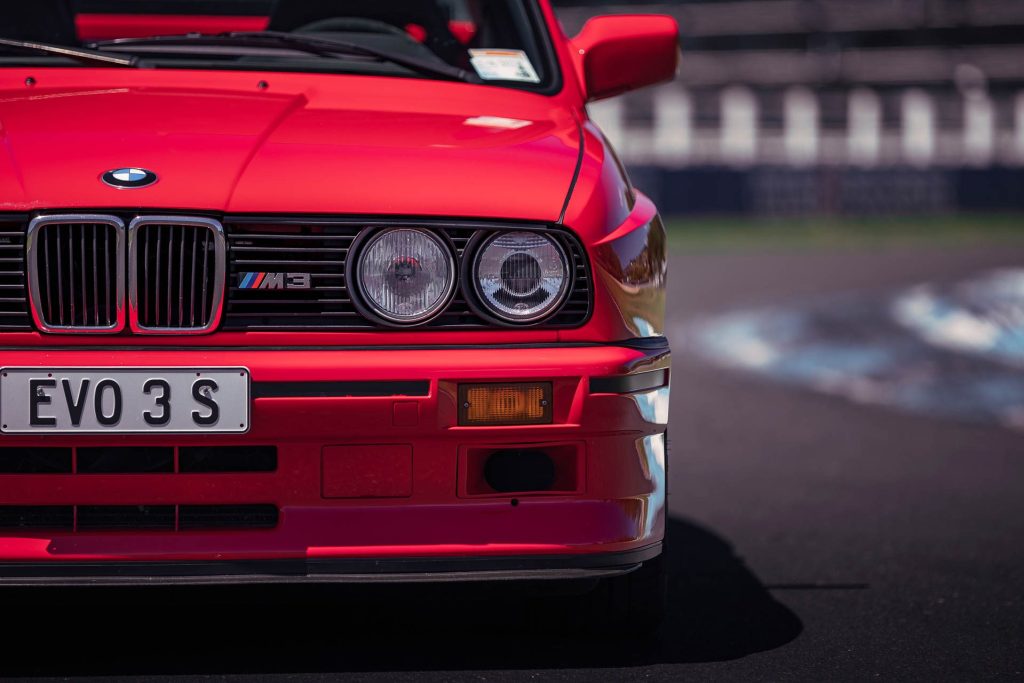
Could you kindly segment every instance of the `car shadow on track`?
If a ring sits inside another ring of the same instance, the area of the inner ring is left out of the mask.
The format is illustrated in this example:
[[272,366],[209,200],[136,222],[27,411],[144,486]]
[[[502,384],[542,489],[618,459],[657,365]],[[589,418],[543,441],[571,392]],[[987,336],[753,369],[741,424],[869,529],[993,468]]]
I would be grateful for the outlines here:
[[638,639],[584,635],[564,608],[572,599],[540,596],[528,599],[488,585],[297,586],[4,589],[0,595],[5,614],[0,631],[4,651],[0,661],[0,675],[123,675],[480,670],[611,667],[726,660],[780,647],[797,637],[803,628],[798,617],[770,594],[725,541],[705,528],[673,518],[667,528],[671,582],[670,615],[657,638]]

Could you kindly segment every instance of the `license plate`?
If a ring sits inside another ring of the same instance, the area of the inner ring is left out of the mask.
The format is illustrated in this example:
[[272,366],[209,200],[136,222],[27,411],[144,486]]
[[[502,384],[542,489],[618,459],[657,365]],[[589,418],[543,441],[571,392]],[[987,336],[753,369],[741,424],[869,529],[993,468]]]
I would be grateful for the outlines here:
[[173,369],[133,368],[34,368],[0,368],[0,431],[7,433],[45,433],[60,434],[83,433],[240,433],[248,431],[250,412],[250,374],[246,368]]

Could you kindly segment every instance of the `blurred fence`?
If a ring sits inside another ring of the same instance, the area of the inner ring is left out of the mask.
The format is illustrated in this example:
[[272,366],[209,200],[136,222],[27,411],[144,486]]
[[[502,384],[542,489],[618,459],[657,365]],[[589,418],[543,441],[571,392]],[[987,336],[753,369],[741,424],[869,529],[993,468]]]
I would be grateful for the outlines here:
[[637,184],[658,199],[665,212],[852,213],[893,213],[1024,210],[1024,0],[724,0],[653,5],[562,7],[558,12],[568,32],[574,33],[590,14],[645,11],[675,14],[682,30],[683,60],[678,82],[591,105],[591,113],[633,170]]
[[813,165],[871,167],[901,165],[920,168],[947,167],[1024,166],[1024,92],[990,94],[984,90],[930,91],[920,87],[876,89],[866,85],[818,90],[799,85],[770,89],[739,85],[696,89],[673,83],[651,92],[594,103],[590,111],[623,156],[635,163],[662,165],[675,168],[703,164],[717,164],[729,166],[778,165],[804,167]]

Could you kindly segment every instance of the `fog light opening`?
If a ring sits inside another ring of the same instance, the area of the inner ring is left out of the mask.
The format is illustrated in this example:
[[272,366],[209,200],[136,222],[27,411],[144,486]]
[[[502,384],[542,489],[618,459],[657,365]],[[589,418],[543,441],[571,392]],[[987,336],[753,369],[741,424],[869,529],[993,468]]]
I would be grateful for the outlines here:
[[535,449],[504,449],[493,452],[487,459],[484,466],[484,478],[488,486],[498,493],[541,491],[551,491],[554,485],[556,476],[556,466],[549,454],[544,451]]

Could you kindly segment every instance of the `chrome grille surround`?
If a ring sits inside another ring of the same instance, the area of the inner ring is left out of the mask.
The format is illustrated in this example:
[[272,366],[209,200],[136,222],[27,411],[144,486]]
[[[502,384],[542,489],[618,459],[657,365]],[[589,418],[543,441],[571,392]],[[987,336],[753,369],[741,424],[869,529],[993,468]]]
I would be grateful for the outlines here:
[[[91,214],[60,214],[39,216],[30,221],[26,234],[26,267],[28,276],[30,309],[36,325],[42,332],[88,334],[116,334],[125,328],[125,224],[115,216]],[[99,268],[98,236],[101,231],[98,226],[109,226],[102,231],[104,268]],[[103,317],[101,322],[99,315],[101,305],[99,293],[101,279],[103,283]],[[82,324],[76,324],[76,304],[80,300]],[[87,232],[92,234],[91,248],[86,250]],[[64,275],[65,245],[67,249],[67,280]],[[92,272],[88,275],[86,266],[91,256]],[[93,325],[88,323],[90,304],[93,314]],[[57,267],[56,279],[50,271],[55,262]],[[54,238],[47,233],[55,227],[58,231]],[[75,258],[79,258],[77,278],[75,271]],[[64,291],[68,291],[68,302],[64,301]],[[107,242],[112,231],[113,245]],[[111,245],[114,264],[110,264]],[[76,293],[75,286],[80,284],[82,288]],[[54,304],[58,312],[54,316]]]
[[[129,323],[132,331],[139,334],[160,335],[208,334],[219,326],[224,301],[226,264],[226,240],[222,223],[211,218],[182,216],[147,216],[133,218],[128,229],[129,258]],[[145,270],[150,264],[150,248],[154,259],[152,275]],[[154,290],[153,311],[149,311],[151,286]],[[163,231],[167,232],[166,250],[163,250]],[[161,322],[161,311],[166,304],[166,314]],[[171,291],[176,285],[178,292],[175,298]],[[166,292],[161,296],[161,285],[166,286]],[[156,232],[155,238],[148,237],[150,232]]]

